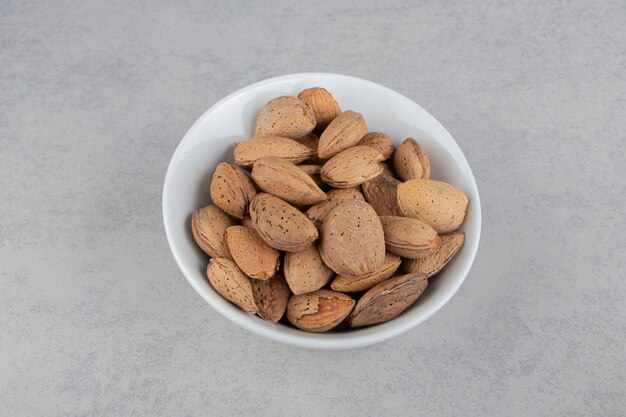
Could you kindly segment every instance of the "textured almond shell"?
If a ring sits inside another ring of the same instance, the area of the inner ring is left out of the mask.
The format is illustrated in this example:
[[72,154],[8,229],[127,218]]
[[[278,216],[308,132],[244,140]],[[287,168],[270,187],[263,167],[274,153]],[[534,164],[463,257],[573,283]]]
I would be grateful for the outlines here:
[[415,259],[423,258],[432,254],[436,251],[440,243],[440,239],[436,231],[427,224],[417,219],[394,216],[381,216],[380,219],[384,231],[386,248],[389,251],[404,258]]
[[318,154],[320,158],[329,158],[344,150],[357,144],[367,133],[368,128],[362,115],[353,111],[349,110],[342,113],[333,120],[323,132],[320,137],[318,149]]
[[316,227],[320,228],[329,213],[342,202],[350,200],[356,200],[365,201],[363,196],[357,188],[346,188],[344,189],[333,189],[327,192],[328,200],[310,207],[306,212],[307,217],[314,223]]
[[382,171],[383,172],[379,175],[381,176],[385,176],[396,179],[395,174],[391,168],[387,163],[381,163]]
[[417,274],[408,274],[395,277],[381,283],[367,291],[359,300],[352,313],[349,320],[352,327],[359,327],[381,323],[391,320],[399,315],[415,302],[424,291],[428,283],[427,279],[423,275]]
[[290,297],[290,291],[288,286],[283,277],[279,273],[268,280],[251,280],[251,283],[255,304],[258,310],[258,316],[271,323],[276,323],[282,318],[285,312],[288,301]]
[[395,147],[391,138],[389,135],[379,132],[370,132],[365,135],[358,143],[357,145],[362,146],[367,146],[377,150],[383,155],[383,159],[386,160],[390,158],[394,153]]
[[287,319],[294,325],[302,330],[312,332],[323,332],[334,328],[348,316],[354,307],[355,301],[347,295],[338,292],[327,290],[319,290],[314,292],[292,296],[287,305]]
[[454,232],[449,234],[445,234],[440,236],[441,241],[439,247],[434,253],[427,257],[420,259],[407,259],[403,261],[403,266],[405,273],[416,273],[424,275],[429,278],[435,275],[441,271],[457,253],[463,245],[464,241],[464,233],[460,232]]
[[318,238],[318,231],[314,224],[300,211],[283,200],[279,198],[266,193],[260,193],[255,196],[250,205],[250,214],[256,230],[263,240],[269,245],[277,249],[287,251],[296,252],[304,249]]
[[385,256],[384,262],[381,268],[375,272],[361,276],[354,277],[342,275],[337,276],[331,283],[331,288],[334,290],[344,292],[354,292],[367,290],[391,277],[399,267],[401,263],[401,258],[398,256],[391,253],[387,252]]
[[221,296],[245,310],[252,313],[256,313],[257,309],[255,303],[250,280],[239,268],[233,260],[222,258],[211,258],[207,268],[207,276],[210,284]]
[[323,165],[320,173],[323,181],[336,188],[348,188],[356,186],[376,177],[382,173],[382,167],[379,163],[383,158],[379,152],[372,148],[364,146],[354,146],[343,151],[334,156]]
[[252,229],[255,229],[254,223],[252,221],[248,213],[243,219],[241,223],[241,225]]
[[233,219],[213,204],[205,207],[195,210],[192,216],[191,225],[192,234],[198,246],[211,257],[215,257],[232,259],[232,258],[225,239],[226,229],[234,224]]
[[394,166],[396,174],[401,180],[405,181],[413,179],[429,179],[430,175],[430,165],[429,160],[425,152],[413,138],[407,138],[396,150],[394,156]]
[[463,222],[468,202],[466,195],[460,190],[452,185],[441,181],[419,179],[408,181],[399,185],[397,193],[399,207],[404,216],[419,219],[430,225],[439,233],[449,233],[460,227]]
[[229,227],[226,231],[226,240],[232,257],[241,270],[248,276],[260,280],[266,280],[274,276],[279,267],[279,259],[280,255],[279,251],[265,243],[254,229],[243,226],[236,225]]
[[329,213],[322,226],[321,233],[320,253],[325,263],[339,275],[358,276],[374,272],[380,269],[383,264],[385,256],[385,246],[383,230],[379,217],[371,206],[365,202],[357,200],[349,200],[340,204]]
[[277,136],[293,138],[298,138],[306,135],[313,131],[316,125],[315,113],[311,107],[303,101],[297,98],[288,96],[282,96],[271,100],[261,109],[257,117],[254,127],[254,136]]
[[320,255],[316,244],[313,244],[299,252],[289,252],[285,254],[284,260],[283,271],[287,282],[291,290],[295,294],[301,294],[318,290],[327,284],[335,274],[329,267],[325,265]]
[[305,89],[297,97],[308,104],[312,109],[315,115],[316,121],[316,129],[323,129],[334,119],[341,114],[341,110],[338,104],[330,93],[323,88],[317,87]]
[[297,166],[292,163],[277,157],[266,157],[259,160],[254,164],[251,175],[254,181],[263,191],[276,196],[288,202],[299,205],[307,205],[316,204],[326,200],[326,194],[321,190],[310,176]]
[[271,136],[267,137],[254,137],[237,144],[233,153],[235,163],[240,166],[249,167],[253,165],[259,159],[272,156],[284,159],[295,164],[301,163],[316,154],[315,150],[305,144],[293,139],[282,137]]
[[249,203],[252,198],[256,193],[254,185],[246,172],[234,165],[223,162],[217,166],[211,182],[210,191],[211,198],[214,204],[230,215],[237,218],[242,219],[247,212]]
[[391,215],[394,216],[401,216],[402,214],[398,205],[397,198],[397,188],[401,181],[391,177],[383,175],[379,175],[379,176],[362,184],[361,187],[366,200],[375,210],[379,216]]

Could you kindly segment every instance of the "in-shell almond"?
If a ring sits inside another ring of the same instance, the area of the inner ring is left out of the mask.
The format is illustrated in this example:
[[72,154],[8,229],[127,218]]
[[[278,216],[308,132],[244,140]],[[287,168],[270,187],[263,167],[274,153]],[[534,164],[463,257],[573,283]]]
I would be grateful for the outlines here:
[[290,291],[283,277],[278,274],[268,280],[251,280],[251,284],[255,303],[258,310],[257,314],[263,319],[271,323],[276,323],[283,317],[290,295]]
[[225,237],[227,228],[234,224],[232,218],[226,214],[220,209],[214,205],[211,205],[195,210],[192,216],[191,226],[193,237],[200,248],[211,257],[226,258],[233,259],[228,248]]
[[315,87],[314,88],[304,89],[297,97],[312,107],[317,122],[316,129],[323,129],[334,119],[341,114],[340,107],[331,94],[323,88]]
[[440,243],[440,239],[436,231],[427,224],[417,219],[394,216],[381,216],[380,219],[384,230],[385,240],[387,250],[400,256],[411,259],[417,259],[426,257],[434,253],[438,248]]
[[354,146],[343,151],[333,157],[327,162],[323,166],[321,170],[321,177],[323,181],[336,188],[348,188],[356,186],[376,177],[382,173],[382,167],[379,163],[383,157],[379,152],[372,148],[364,146]]
[[331,288],[334,290],[344,292],[354,292],[367,290],[391,277],[401,264],[401,259],[399,256],[389,253],[386,253],[384,262],[381,268],[375,272],[361,276],[354,277],[342,275],[336,277],[331,284]]
[[236,225],[229,227],[226,231],[226,240],[231,253],[234,260],[242,271],[251,278],[262,280],[266,280],[274,276],[279,267],[279,259],[280,255],[279,251],[265,243],[254,229],[243,226]]
[[300,211],[283,200],[279,198],[266,193],[260,193],[255,196],[250,205],[250,214],[256,230],[263,240],[271,246],[277,249],[292,252],[296,252],[304,249],[318,238],[318,231],[314,224]]
[[223,297],[247,311],[253,313],[257,313],[257,308],[255,303],[250,280],[232,260],[223,258],[211,258],[207,268],[207,277],[212,287]]
[[315,155],[316,151],[305,144],[293,139],[282,137],[271,136],[267,137],[254,137],[237,144],[234,150],[234,160],[237,165],[248,167],[252,166],[259,159],[272,156],[284,159],[295,164],[300,163]]
[[276,157],[266,157],[260,159],[254,164],[251,175],[257,186],[266,192],[276,196],[288,202],[299,205],[309,205],[319,203],[327,199],[326,195],[316,184],[312,178],[296,165],[283,159]]
[[252,229],[255,229],[254,223],[252,222],[251,218],[248,213],[243,219],[241,223],[242,226],[248,227]]
[[359,327],[381,323],[395,318],[415,302],[424,291],[428,283],[427,279],[423,275],[417,274],[409,274],[395,277],[381,283],[367,291],[359,300],[352,313],[349,320],[352,327]]
[[297,98],[288,96],[282,96],[271,100],[262,108],[257,117],[254,127],[254,136],[277,136],[293,138],[298,138],[307,135],[315,128],[316,124],[315,114],[311,107],[303,101]]
[[284,272],[285,278],[291,290],[295,294],[301,294],[318,290],[327,284],[334,275],[334,273],[329,267],[324,264],[320,255],[316,244],[312,244],[305,249],[299,252],[289,252],[285,254],[284,263]]
[[379,151],[383,156],[384,160],[389,159],[394,153],[395,147],[390,136],[386,134],[378,132],[370,132],[365,135],[360,141],[357,145],[364,146],[368,146]]
[[359,276],[375,272],[382,267],[385,256],[385,245],[383,229],[379,217],[371,206],[365,202],[357,200],[349,200],[340,204],[329,213],[322,226],[321,233],[320,253],[325,263],[339,275]]
[[440,235],[441,242],[439,247],[434,253],[427,257],[420,259],[407,259],[403,261],[403,267],[406,273],[418,273],[424,275],[429,278],[440,272],[447,263],[452,259],[462,246],[464,242],[464,233],[460,232],[455,232],[448,234]]
[[320,228],[329,213],[342,202],[350,200],[356,200],[365,201],[363,196],[357,188],[346,188],[344,189],[333,189],[327,192],[328,200],[310,207],[306,212],[307,217],[314,223],[316,227]]
[[212,179],[210,190],[210,194],[214,204],[230,215],[237,218],[242,219],[247,212],[249,203],[252,198],[256,193],[254,185],[246,172],[237,166],[222,162],[217,167]]
[[405,181],[413,179],[429,179],[430,175],[430,164],[426,153],[413,138],[408,138],[396,149],[394,156],[394,167],[397,175],[401,180]]
[[348,110],[336,117],[321,134],[318,149],[318,153],[319,157],[324,159],[332,157],[340,152],[357,144],[367,133],[367,126],[362,115],[353,111]]
[[460,190],[452,185],[444,182],[434,180],[416,179],[399,184],[397,194],[399,207],[404,216],[415,218],[423,221],[431,226],[439,233],[449,233],[460,227],[463,222],[468,202],[466,195]]
[[387,163],[381,163],[382,171],[381,176],[386,176],[396,179],[395,174]]
[[397,216],[401,216],[402,214],[399,208],[397,200],[397,188],[400,183],[400,181],[392,177],[386,176],[381,174],[377,177],[362,184],[361,187],[366,200],[376,211],[379,216],[384,216],[388,215]]
[[302,330],[312,332],[323,332],[331,329],[335,327],[345,319],[350,314],[356,302],[350,297],[342,293],[328,290],[319,290],[314,292],[292,296],[288,303],[287,310],[287,317],[290,322]]

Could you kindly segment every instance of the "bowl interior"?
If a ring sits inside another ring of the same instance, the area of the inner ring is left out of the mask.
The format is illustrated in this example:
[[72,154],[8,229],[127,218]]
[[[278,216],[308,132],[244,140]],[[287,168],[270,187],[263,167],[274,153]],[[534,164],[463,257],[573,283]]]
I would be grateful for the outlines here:
[[[475,180],[465,157],[452,137],[434,117],[412,101],[398,93],[377,84],[350,76],[314,73],[310,74],[295,74],[262,81],[239,90],[220,101],[199,118],[187,133],[174,153],[166,176],[163,193],[163,212],[165,228],[169,244],[178,266],[195,290],[222,315],[251,331],[275,340],[303,347],[334,349],[364,346],[387,339],[403,332],[428,318],[449,300],[464,280],[474,259],[480,235],[480,204]],[[452,183],[465,192],[470,200],[464,224],[460,230],[466,233],[465,246],[440,274],[430,280],[428,288],[415,304],[397,318],[386,323],[358,330],[320,334],[310,334],[281,324],[271,325],[255,316],[247,314],[218,295],[209,284],[206,278],[207,256],[196,246],[190,231],[190,219],[194,209],[210,204],[209,185],[214,169],[220,161],[232,161],[232,144],[250,137],[256,114],[268,100],[283,95],[296,95],[303,89],[315,86],[325,87],[334,96],[343,110],[351,109],[363,114],[370,131],[380,131],[389,134],[398,146],[406,137],[414,137],[426,151],[431,161],[431,178]]]

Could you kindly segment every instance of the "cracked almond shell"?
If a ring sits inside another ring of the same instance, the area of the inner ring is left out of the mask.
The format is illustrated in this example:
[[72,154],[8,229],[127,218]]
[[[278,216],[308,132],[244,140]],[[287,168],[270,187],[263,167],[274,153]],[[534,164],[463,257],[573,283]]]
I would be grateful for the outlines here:
[[273,277],[267,280],[251,280],[251,283],[255,304],[258,310],[257,315],[266,321],[273,323],[277,323],[284,315],[288,301],[290,297],[290,291],[288,286],[283,277],[279,273]]
[[310,332],[323,332],[332,329],[342,322],[350,313],[355,305],[355,301],[349,296],[342,293],[329,290],[319,290],[314,292],[292,296],[289,301],[287,307],[287,319],[294,325],[302,330]]

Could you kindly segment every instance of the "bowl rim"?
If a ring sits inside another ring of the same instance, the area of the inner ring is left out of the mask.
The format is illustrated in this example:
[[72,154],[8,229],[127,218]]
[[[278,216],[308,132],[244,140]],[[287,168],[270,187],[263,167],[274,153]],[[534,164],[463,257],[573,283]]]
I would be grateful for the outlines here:
[[[180,271],[191,286],[208,304],[224,317],[251,332],[274,341],[302,348],[327,350],[350,349],[369,346],[395,337],[411,329],[428,319],[443,307],[456,293],[466,278],[474,262],[479,246],[482,228],[482,211],[477,183],[470,165],[457,142],[444,126],[430,113],[420,105],[404,95],[390,88],[368,80],[350,75],[322,72],[302,72],[282,75],[261,80],[238,89],[219,100],[203,113],[186,132],[176,147],[168,165],[163,184],[161,205],[164,229],[169,248]],[[314,78],[317,77],[328,77],[355,81],[383,90],[411,103],[430,117],[451,139],[452,146],[456,147],[470,175],[468,184],[475,190],[475,196],[472,200],[472,209],[476,211],[476,237],[466,250],[470,250],[470,261],[463,265],[459,282],[441,298],[438,303],[427,312],[413,321],[401,322],[394,326],[387,327],[378,331],[364,334],[352,333],[341,333],[336,336],[320,338],[318,334],[303,332],[295,334],[284,334],[268,328],[260,326],[252,320],[253,316],[232,316],[194,283],[180,258],[176,247],[173,243],[169,225],[166,198],[171,183],[172,173],[183,149],[198,128],[210,114],[228,102],[258,87],[295,78]]]

